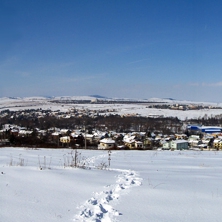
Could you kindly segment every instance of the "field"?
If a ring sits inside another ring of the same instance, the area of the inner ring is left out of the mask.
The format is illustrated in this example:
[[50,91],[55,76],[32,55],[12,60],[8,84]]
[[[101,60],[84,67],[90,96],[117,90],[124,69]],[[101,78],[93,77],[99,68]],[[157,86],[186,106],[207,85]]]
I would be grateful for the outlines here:
[[[185,101],[167,100],[155,98],[153,99],[147,100],[147,103],[140,103],[118,104],[94,104],[88,103],[78,104],[66,103],[66,101],[73,100],[90,100],[96,99],[92,97],[70,97],[50,99],[43,97],[12,98],[6,98],[2,97],[4,98],[0,98],[0,111],[8,109],[12,111],[24,110],[31,109],[35,109],[50,110],[54,111],[59,110],[63,112],[66,112],[73,108],[80,110],[88,110],[97,111],[106,110],[106,113],[100,113],[100,115],[109,114],[116,115],[114,114],[123,115],[134,115],[136,114],[140,116],[146,117],[155,115],[159,116],[168,117],[176,117],[182,120],[189,119],[196,119],[206,117],[206,116],[211,117],[222,114],[222,103],[206,103]],[[170,105],[177,104],[189,104],[207,106],[211,106],[215,108],[212,108],[192,110],[178,110],[166,109],[148,108],[149,105],[155,104],[155,102],[162,104],[166,104]],[[116,110],[111,112],[107,110]],[[54,101],[60,101],[58,103]]]
[[[9,222],[16,221],[20,222],[59,221],[117,221],[130,222],[139,221],[166,222],[191,221],[212,222],[221,221],[222,192],[221,188],[222,180],[222,167],[221,163],[222,152],[202,151],[112,151],[109,164],[107,151],[77,150],[78,154],[69,149],[39,149],[15,148],[0,148],[0,166],[1,172],[0,191],[0,221]],[[82,168],[76,168],[73,163],[77,163]],[[73,162],[76,156],[79,161]]]

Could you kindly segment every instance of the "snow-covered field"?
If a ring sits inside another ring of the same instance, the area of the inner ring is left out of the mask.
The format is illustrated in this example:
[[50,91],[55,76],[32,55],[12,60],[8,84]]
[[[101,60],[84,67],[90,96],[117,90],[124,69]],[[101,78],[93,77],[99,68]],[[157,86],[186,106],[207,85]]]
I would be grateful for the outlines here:
[[[178,101],[162,100],[157,98],[153,99],[147,100],[147,102],[165,102],[168,104],[178,103],[181,104],[189,104],[204,105],[218,107],[213,109],[189,110],[184,111],[182,110],[158,109],[154,108],[148,108],[148,104],[143,103],[141,104],[131,103],[133,104],[90,104],[92,103],[86,104],[70,104],[62,103],[63,99],[84,100],[92,100],[96,98],[90,97],[86,97],[55,97],[54,100],[60,100],[61,103],[54,103],[52,99],[44,97],[37,97],[15,98],[8,98],[6,97],[0,98],[0,111],[2,110],[9,109],[13,111],[29,109],[38,109],[40,108],[44,110],[49,109],[53,111],[58,110],[66,112],[72,108],[78,109],[80,110],[84,109],[93,110],[116,110],[111,114],[128,115],[138,115],[146,117],[156,115],[167,117],[177,117],[182,120],[194,118],[201,118],[205,116],[210,117],[217,115],[222,115],[222,103],[218,104],[214,103],[207,103],[195,102],[197,103],[186,101]],[[107,111],[105,114],[109,113]]]
[[24,148],[0,148],[0,155],[0,221],[13,222],[65,221],[106,221],[114,221],[133,222],[137,221],[166,222],[198,222],[212,222],[221,221],[222,215],[221,207],[222,203],[222,167],[221,163],[222,157],[222,152],[204,151],[112,151],[110,166],[106,169],[99,169],[104,163],[108,163],[108,152],[96,150],[79,150],[87,165],[91,169],[83,169],[68,167],[71,162],[71,149],[42,149],[36,150]]

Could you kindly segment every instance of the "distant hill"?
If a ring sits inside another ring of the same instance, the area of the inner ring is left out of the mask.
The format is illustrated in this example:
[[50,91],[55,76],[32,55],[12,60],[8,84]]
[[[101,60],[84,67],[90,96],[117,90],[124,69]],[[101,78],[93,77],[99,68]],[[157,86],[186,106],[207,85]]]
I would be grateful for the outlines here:
[[109,99],[107,97],[99,95],[90,95],[88,96],[93,97],[99,99]]
[[115,102],[115,101],[119,103],[124,102],[122,103],[128,102],[137,103],[135,102],[150,103],[161,103],[182,104],[194,104],[199,105],[197,104],[206,105],[221,106],[222,104],[221,103],[205,102],[191,101],[181,100],[177,100],[173,98],[150,98],[146,99],[132,98],[120,98],[122,97],[116,98],[110,98],[105,96],[94,94],[96,95],[82,96],[45,96],[15,97],[0,97],[0,100],[1,104],[7,103],[26,102],[31,102],[35,101],[37,102],[41,102],[46,101],[44,102],[58,101],[62,101],[60,102],[67,101],[79,101],[92,101],[96,99],[98,99],[101,101],[106,101]]

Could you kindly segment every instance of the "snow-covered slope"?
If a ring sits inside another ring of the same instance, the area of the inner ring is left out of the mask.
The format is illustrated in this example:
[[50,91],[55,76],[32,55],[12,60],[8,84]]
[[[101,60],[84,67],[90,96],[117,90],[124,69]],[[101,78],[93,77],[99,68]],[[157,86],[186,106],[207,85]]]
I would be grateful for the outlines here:
[[90,221],[107,222],[115,221],[130,222],[138,221],[143,222],[151,221],[156,222],[165,221],[176,222],[181,221],[198,222],[221,221],[222,192],[221,188],[222,180],[221,175],[222,171],[221,164],[222,152],[204,151],[122,151],[112,152],[110,168],[101,170],[101,163],[108,163],[108,151],[79,150],[86,159],[88,165],[92,169],[79,169],[66,166],[71,160],[71,150],[65,149],[43,149],[35,150],[20,148],[0,148],[0,154],[0,210],[0,221],[8,222],[15,221],[19,222],[60,221],[77,221],[86,222]]
[[[201,118],[205,116],[209,117],[222,114],[222,104],[211,103],[207,103],[183,101],[179,101],[171,99],[163,99],[153,98],[145,100],[139,100],[122,99],[114,98],[116,99],[105,98],[99,99],[106,101],[118,101],[118,103],[108,103],[100,104],[92,103],[88,102],[88,103],[77,104],[71,102],[76,100],[83,101],[96,101],[98,96],[64,96],[60,97],[26,97],[22,98],[18,97],[6,97],[0,98],[0,111],[3,110],[8,109],[16,111],[16,110],[31,109],[40,109],[60,110],[66,112],[71,108],[82,109],[95,110],[99,111],[102,110],[112,110],[112,114],[128,115],[153,116],[173,117],[177,117],[180,119]],[[211,108],[196,110],[175,110],[156,108],[149,108],[148,106],[156,103],[157,104],[193,104],[205,106],[212,106],[215,108]],[[110,114],[106,111],[105,114]],[[134,102],[138,101],[138,103]],[[120,102],[123,101],[123,103]],[[128,101],[128,103],[125,102]]]

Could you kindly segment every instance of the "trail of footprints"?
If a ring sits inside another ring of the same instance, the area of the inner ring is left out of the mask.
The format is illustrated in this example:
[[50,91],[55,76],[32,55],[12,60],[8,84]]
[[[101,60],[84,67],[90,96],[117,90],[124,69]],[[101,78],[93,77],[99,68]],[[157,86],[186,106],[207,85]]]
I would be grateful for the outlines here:
[[74,221],[88,222],[92,221],[99,222],[112,222],[116,220],[117,216],[123,215],[122,214],[113,208],[110,204],[110,202],[118,200],[121,194],[122,194],[132,187],[139,186],[142,184],[142,179],[138,177],[137,173],[135,171],[127,170],[117,170],[121,172],[117,179],[116,184],[112,185],[106,186],[104,191],[96,193],[95,193],[93,197],[88,200],[82,205],[79,207],[80,211],[80,212],[77,216],[76,214]]

